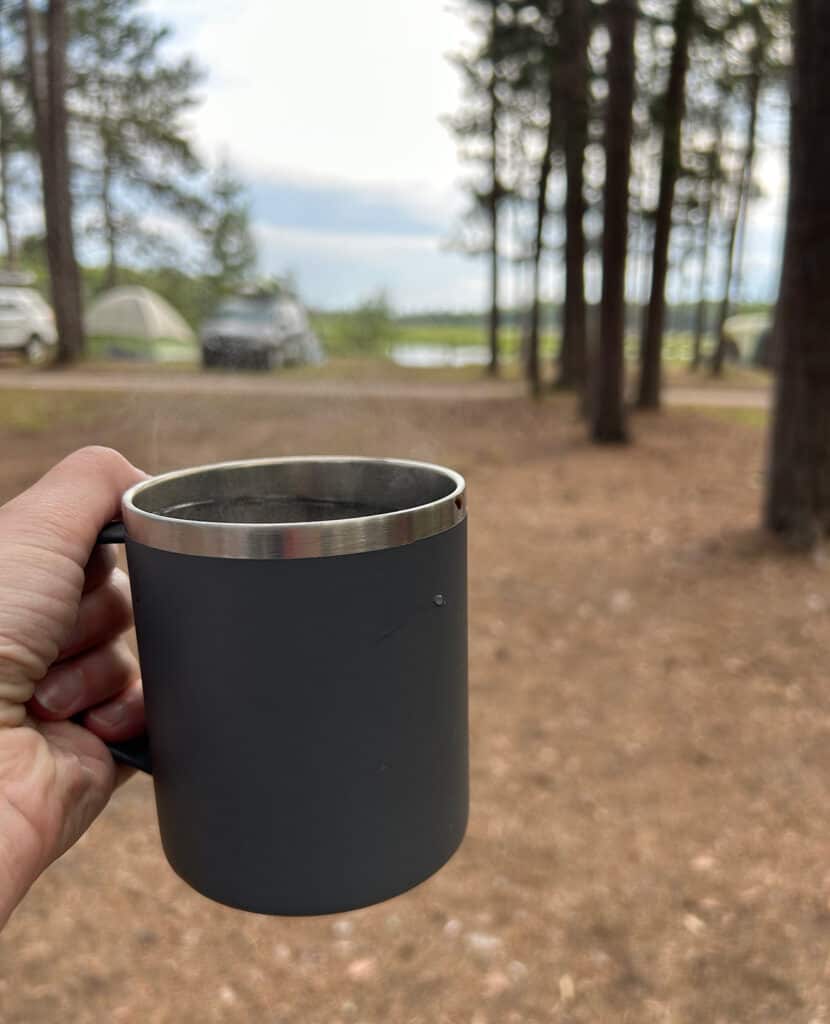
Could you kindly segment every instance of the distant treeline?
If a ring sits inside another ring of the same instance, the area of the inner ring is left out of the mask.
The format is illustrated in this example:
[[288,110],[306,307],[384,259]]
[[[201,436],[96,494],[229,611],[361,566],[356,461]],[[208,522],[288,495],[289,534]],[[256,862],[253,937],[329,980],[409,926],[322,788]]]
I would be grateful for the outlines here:
[[[401,315],[394,318],[400,326],[453,325],[487,329],[488,314],[471,312],[452,312],[436,310],[422,313]],[[684,303],[666,307],[666,330],[672,332],[694,331],[698,308],[697,304]],[[527,308],[506,308],[501,311],[500,322],[502,326],[521,330],[527,319]],[[541,306],[540,322],[557,330],[561,329],[561,307],[548,303]],[[770,313],[772,306],[762,303],[745,303],[733,307],[732,314],[761,313]],[[629,303],[626,313],[626,323],[629,330],[639,329],[643,310],[641,306]],[[713,329],[722,303],[709,300],[705,305],[705,320]],[[599,316],[599,305],[587,304],[589,322],[596,322]]]

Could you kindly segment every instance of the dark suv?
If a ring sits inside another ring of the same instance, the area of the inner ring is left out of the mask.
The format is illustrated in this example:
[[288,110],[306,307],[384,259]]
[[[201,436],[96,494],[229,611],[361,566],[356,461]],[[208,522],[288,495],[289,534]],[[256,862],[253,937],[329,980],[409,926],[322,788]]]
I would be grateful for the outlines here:
[[301,304],[294,297],[254,296],[239,295],[221,301],[209,319],[203,324],[200,334],[203,366],[208,367],[222,366],[266,370],[285,365],[314,364],[323,362],[323,351],[320,343],[309,324],[307,315]]

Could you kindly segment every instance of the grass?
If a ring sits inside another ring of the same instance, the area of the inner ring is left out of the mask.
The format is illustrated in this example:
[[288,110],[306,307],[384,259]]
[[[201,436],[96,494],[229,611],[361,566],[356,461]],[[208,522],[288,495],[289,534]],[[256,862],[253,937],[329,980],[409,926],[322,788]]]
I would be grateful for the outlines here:
[[769,422],[769,411],[764,409],[735,408],[723,407],[705,407],[697,406],[696,411],[711,418],[747,426],[758,429],[765,429]]
[[[472,346],[485,346],[489,343],[486,331],[474,325],[454,324],[409,324],[400,326],[394,340],[393,344],[431,344],[457,347]],[[515,327],[505,327],[500,332],[500,350],[507,355],[514,355],[519,351],[521,338],[520,330]],[[545,355],[552,355],[559,351],[559,334],[552,332],[543,332],[540,339],[540,350]]]
[[770,386],[771,376],[768,371],[744,365],[725,364],[723,376],[713,378],[706,368],[696,372],[689,370],[687,362],[680,365],[669,363],[666,367],[666,382],[679,387],[745,389],[750,390],[765,389]]
[[429,383],[452,382],[462,383],[479,380],[484,376],[483,368],[476,366],[452,367],[402,367],[389,360],[376,356],[352,356],[333,356],[320,366],[303,366],[281,369],[273,372],[284,377],[290,375],[291,379],[308,380],[396,380]]
[[[486,329],[476,325],[451,323],[411,324],[388,321],[379,337],[375,337],[366,347],[379,356],[396,344],[419,344],[461,347],[486,346],[488,342]],[[355,343],[349,340],[344,333],[344,323],[348,318],[346,314],[316,313],[311,316],[312,324],[332,355],[354,354]],[[500,351],[508,356],[516,354],[520,347],[520,329],[509,325],[500,331]],[[544,355],[552,355],[558,350],[559,338],[555,332],[543,332],[540,340],[541,350]],[[354,334],[353,325],[348,334]],[[372,329],[372,325],[367,324],[367,330]]]
[[50,396],[28,392],[2,392],[0,396],[0,427],[6,428],[16,434],[28,434],[39,433],[47,429],[53,422]]
[[28,390],[14,391],[4,391],[0,392],[0,429],[6,429],[15,435],[28,436],[45,433],[68,423],[83,425],[93,422],[97,413],[89,395],[40,393]]
[[178,342],[173,340],[159,339],[151,341],[137,337],[124,337],[114,338],[90,336],[87,340],[86,356],[90,359],[102,359],[111,358],[114,352],[123,354],[123,360],[148,361],[150,355],[163,362],[188,362],[192,365],[199,361],[199,349],[197,343]]
[[[479,324],[461,323],[406,323],[383,317],[361,321],[358,314],[314,313],[311,318],[313,326],[323,341],[329,356],[326,366],[292,371],[303,376],[329,378],[341,376],[354,377],[360,372],[373,378],[406,376],[411,379],[447,379],[460,380],[481,375],[480,367],[450,368],[397,368],[388,372],[379,370],[391,348],[398,345],[432,345],[456,348],[487,346],[486,328]],[[769,374],[751,367],[727,365],[723,377],[712,379],[705,370],[694,374],[688,370],[692,349],[691,332],[676,331],[665,334],[663,349],[663,364],[667,382],[675,386],[694,387],[761,388],[769,385]],[[512,380],[522,375],[517,359],[521,346],[520,327],[509,325],[500,330],[500,352],[503,362],[503,377]],[[99,339],[90,339],[88,358],[90,362],[117,369],[136,368],[142,363],[128,359],[113,360],[107,349],[112,345]],[[177,345],[166,352],[165,369],[193,369],[186,346]],[[540,354],[543,361],[550,361],[558,355],[560,340],[559,332],[546,331],[542,334]],[[626,362],[632,368],[639,360],[639,334],[630,330],[625,339]],[[125,352],[146,352],[146,342],[123,339],[117,343]],[[709,356],[713,338],[705,337],[703,347],[704,360]],[[157,368],[160,364],[143,362],[143,366]]]

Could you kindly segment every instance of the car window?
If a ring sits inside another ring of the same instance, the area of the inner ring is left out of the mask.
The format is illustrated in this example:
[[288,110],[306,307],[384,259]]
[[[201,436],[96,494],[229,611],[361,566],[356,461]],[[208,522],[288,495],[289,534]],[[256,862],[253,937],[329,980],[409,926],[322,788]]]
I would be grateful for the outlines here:
[[22,303],[13,298],[0,296],[0,314],[19,313],[23,312],[24,307]]
[[272,301],[237,299],[228,299],[219,304],[213,315],[213,319],[240,320],[247,322],[259,322],[264,323],[269,322],[273,319],[274,305]]
[[282,328],[293,333],[298,333],[304,329],[304,318],[301,309],[296,303],[285,301],[279,304],[277,315],[278,321]]

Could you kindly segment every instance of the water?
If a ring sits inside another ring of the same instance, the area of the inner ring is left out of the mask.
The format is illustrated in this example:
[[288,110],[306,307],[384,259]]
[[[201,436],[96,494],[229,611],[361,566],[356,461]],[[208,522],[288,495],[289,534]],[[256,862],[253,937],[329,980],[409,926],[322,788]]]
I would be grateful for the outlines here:
[[389,358],[398,365],[417,368],[483,366],[489,362],[489,351],[485,345],[466,345],[458,346],[446,344],[422,343],[401,343],[390,347]]

